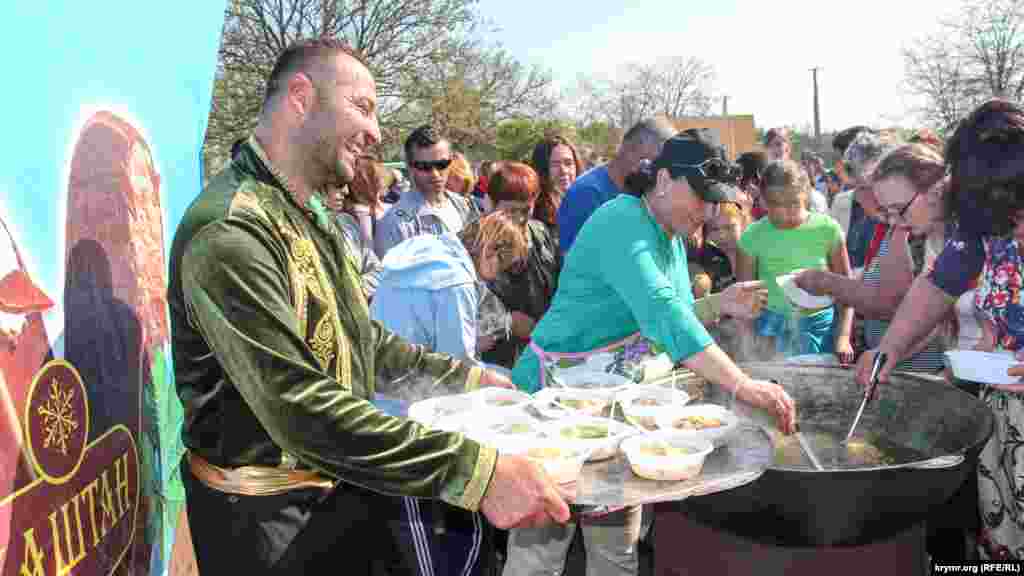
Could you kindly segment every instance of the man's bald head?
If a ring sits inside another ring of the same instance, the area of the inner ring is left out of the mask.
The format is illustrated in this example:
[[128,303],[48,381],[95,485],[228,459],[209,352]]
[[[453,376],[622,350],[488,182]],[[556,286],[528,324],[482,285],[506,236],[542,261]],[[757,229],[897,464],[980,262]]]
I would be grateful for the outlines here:
[[263,106],[265,111],[274,99],[286,91],[289,78],[297,73],[302,73],[318,81],[324,74],[317,74],[321,70],[329,70],[331,59],[342,53],[365,67],[364,59],[346,42],[335,39],[324,38],[302,41],[291,45],[280,54],[267,80]]
[[664,118],[651,118],[642,120],[631,127],[625,134],[617,156],[613,162],[623,175],[635,171],[641,160],[653,160],[658,154],[664,142],[676,134],[676,129],[670,121]]

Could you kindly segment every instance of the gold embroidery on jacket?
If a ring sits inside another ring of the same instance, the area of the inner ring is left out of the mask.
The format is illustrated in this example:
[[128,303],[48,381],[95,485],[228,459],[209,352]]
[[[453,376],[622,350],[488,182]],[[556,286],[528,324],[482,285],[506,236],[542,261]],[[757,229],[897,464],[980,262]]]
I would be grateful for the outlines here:
[[335,355],[335,333],[333,324],[329,313],[320,319],[316,326],[310,342],[310,346],[314,355],[325,370],[328,370]]
[[[351,348],[341,325],[335,293],[336,289],[324,269],[315,246],[301,226],[295,224],[280,210],[274,210],[278,217],[274,223],[287,242],[290,254],[289,273],[295,297],[293,303],[300,320],[300,329],[322,369],[329,371],[332,360],[337,359],[335,366],[335,376],[344,386],[351,386]],[[277,170],[255,138],[250,136],[249,142],[261,162],[267,167],[284,190],[294,200],[297,196],[284,174]],[[315,298],[326,307],[326,312],[319,318],[310,317],[311,303],[308,298],[307,293]],[[281,196],[274,191],[269,198],[281,201]],[[311,323],[314,327],[313,334],[309,334],[308,328]]]

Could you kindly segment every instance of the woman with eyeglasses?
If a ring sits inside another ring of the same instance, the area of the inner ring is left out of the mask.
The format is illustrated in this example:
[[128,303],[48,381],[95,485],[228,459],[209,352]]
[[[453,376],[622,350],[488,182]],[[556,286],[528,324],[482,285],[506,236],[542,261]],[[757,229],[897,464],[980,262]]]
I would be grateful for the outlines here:
[[[550,384],[547,374],[564,359],[578,360],[627,345],[642,337],[665,352],[673,364],[682,364],[714,384],[735,392],[739,399],[774,414],[782,431],[793,431],[796,409],[793,400],[776,384],[752,379],[740,370],[711,339],[701,322],[723,312],[744,318],[755,316],[766,296],[759,283],[736,284],[725,291],[696,302],[691,292],[684,239],[717,212],[718,203],[733,199],[736,191],[723,181],[736,177],[710,131],[692,131],[668,138],[654,162],[645,161],[625,179],[626,192],[602,205],[586,220],[565,260],[552,304],[533,332],[531,342],[513,368],[513,381],[523,390],[533,392]],[[641,521],[641,507],[630,507],[597,519],[581,519],[588,574],[600,576],[638,573],[637,545]],[[577,526],[573,523],[511,531],[504,576],[538,576],[560,572]]]
[[768,286],[768,307],[747,330],[759,336],[760,354],[770,357],[780,354],[788,356],[807,354],[835,354],[842,363],[853,363],[853,351],[851,340],[853,309],[840,303],[835,309],[831,306],[813,309],[799,308],[789,302],[777,281],[777,277],[803,269],[827,270],[842,276],[850,276],[850,266],[843,234],[837,222],[829,216],[809,211],[810,185],[806,174],[796,162],[788,161],[770,163],[764,174],[764,195],[768,215],[748,227],[740,239],[737,257],[737,276],[740,281],[761,280]]
[[[419,235],[404,241],[390,250],[382,261],[383,269],[375,297],[370,307],[371,316],[389,330],[412,343],[465,360],[478,361],[478,311],[483,295],[483,284],[524,260],[529,250],[526,232],[527,207],[505,206],[469,224],[457,234]],[[442,503],[403,498],[401,518],[393,526],[399,552],[405,556],[404,566],[419,566],[421,575],[434,574],[486,575],[491,573],[493,559],[488,552],[493,547],[494,529],[480,514],[461,510]],[[416,389],[431,383],[408,383],[408,399],[420,400],[438,392],[428,388]],[[445,529],[443,538],[434,528],[443,525]]]
[[[888,320],[896,310],[917,275],[930,266],[945,242],[947,230],[942,211],[942,204],[945,187],[945,166],[941,153],[923,144],[906,144],[884,155],[869,177],[871,188],[879,206],[879,213],[889,228],[860,279],[813,270],[802,273],[795,280],[797,285],[812,294],[832,296],[836,302],[855,308],[864,318],[865,342],[868,348],[876,348],[888,328]],[[943,353],[946,345],[942,337],[947,325],[943,324],[932,337],[922,342],[914,354],[899,366],[904,371],[938,372],[944,368]]]

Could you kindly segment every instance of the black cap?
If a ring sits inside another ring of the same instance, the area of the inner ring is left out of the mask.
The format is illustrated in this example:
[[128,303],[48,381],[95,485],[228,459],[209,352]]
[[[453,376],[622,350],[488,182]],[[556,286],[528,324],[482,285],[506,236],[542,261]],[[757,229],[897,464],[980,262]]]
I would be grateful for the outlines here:
[[715,132],[705,128],[685,130],[665,141],[660,154],[653,163],[654,170],[666,168],[674,177],[683,174],[693,189],[704,201],[716,203],[737,201],[738,191],[731,183],[736,181],[739,171],[737,166],[729,162]]

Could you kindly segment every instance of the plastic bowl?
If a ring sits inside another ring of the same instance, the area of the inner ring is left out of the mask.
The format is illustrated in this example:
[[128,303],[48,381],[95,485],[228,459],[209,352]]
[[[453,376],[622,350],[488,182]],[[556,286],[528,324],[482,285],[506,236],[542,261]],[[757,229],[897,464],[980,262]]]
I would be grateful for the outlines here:
[[596,391],[602,391],[610,396],[625,386],[630,386],[634,382],[627,377],[616,374],[581,368],[560,370],[555,376],[565,387],[569,388]]
[[496,387],[488,387],[480,389],[476,393],[477,397],[482,407],[488,409],[512,409],[521,408],[532,402],[532,397],[528,394],[522,391]]
[[[643,478],[660,481],[682,481],[692,479],[701,473],[706,457],[714,451],[714,446],[708,441],[675,432],[666,431],[650,435],[636,436],[624,440],[621,447],[634,474]],[[658,454],[666,445],[671,449],[680,449],[689,453],[668,455]]]
[[506,411],[479,414],[466,428],[466,435],[470,438],[484,444],[497,448],[499,452],[511,450],[515,450],[517,445],[527,440],[533,440],[542,436],[544,428],[542,423],[524,412]]
[[794,278],[803,270],[792,273],[778,276],[776,279],[777,284],[790,303],[799,308],[803,309],[814,310],[824,308],[831,306],[834,302],[832,298],[827,296],[817,296],[809,293],[797,286]]
[[946,359],[956,378],[966,381],[995,385],[1017,384],[1022,383],[1020,379],[1007,375],[1007,371],[1011,366],[1021,363],[1015,359],[1013,353],[995,353],[965,350],[955,350],[945,352]]
[[534,438],[521,441],[514,447],[506,447],[504,453],[524,456],[540,465],[556,484],[571,484],[578,480],[583,466],[590,454],[584,447],[550,438]]
[[[610,408],[613,395],[604,390],[592,390],[577,388],[549,388],[541,390],[534,395],[535,404],[543,415],[557,418],[574,415],[600,416],[605,415],[606,410]],[[546,408],[553,403],[561,409],[556,408],[557,414]]]
[[679,408],[685,405],[690,399],[689,395],[683,391],[659,385],[642,385],[626,388],[617,394],[615,400],[617,404],[621,406],[623,413],[628,421],[634,425],[650,430],[657,429],[657,416],[661,413]]
[[461,394],[435,397],[416,402],[410,405],[407,412],[408,418],[418,422],[426,426],[447,431],[462,432],[466,423],[465,415],[478,410],[479,402],[473,393]]
[[[544,430],[548,438],[552,438],[569,445],[579,447],[589,453],[588,461],[596,461],[614,457],[622,440],[639,432],[637,429],[627,424],[605,418],[589,417],[572,417],[553,422],[547,423]],[[598,437],[589,438],[585,435],[590,432],[598,433],[603,431],[606,435]]]
[[[657,416],[658,427],[660,431],[671,432],[685,438],[705,440],[716,446],[724,444],[735,430],[739,422],[738,416],[732,412],[720,406],[711,404],[701,404],[682,407],[678,409],[663,412]],[[693,420],[697,418],[718,420],[721,425],[702,428]],[[692,429],[684,427],[688,425],[695,425]],[[681,422],[688,421],[687,425]]]

